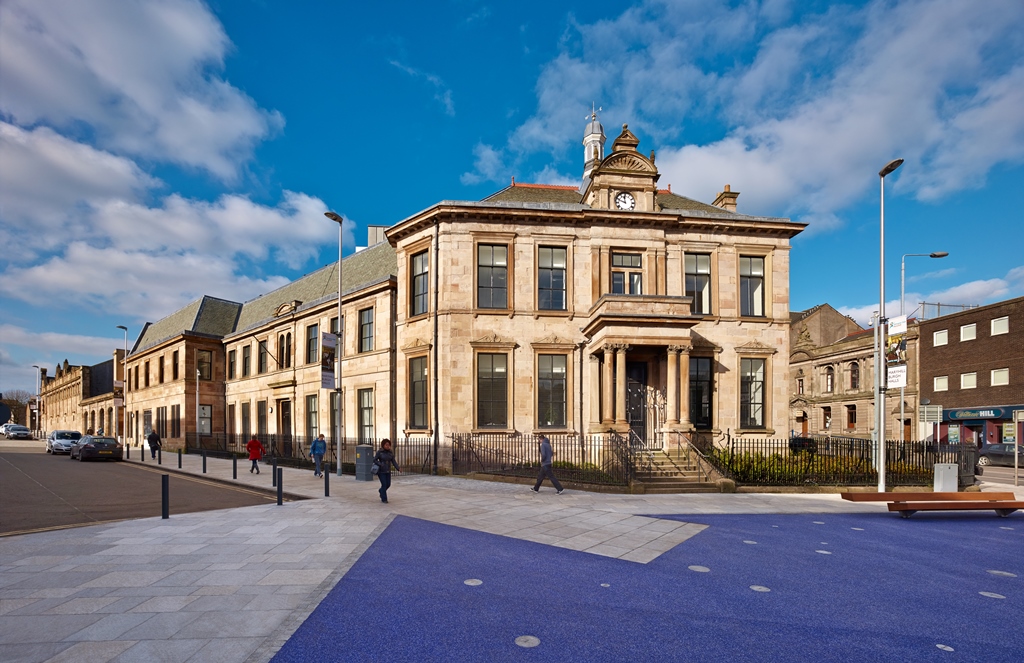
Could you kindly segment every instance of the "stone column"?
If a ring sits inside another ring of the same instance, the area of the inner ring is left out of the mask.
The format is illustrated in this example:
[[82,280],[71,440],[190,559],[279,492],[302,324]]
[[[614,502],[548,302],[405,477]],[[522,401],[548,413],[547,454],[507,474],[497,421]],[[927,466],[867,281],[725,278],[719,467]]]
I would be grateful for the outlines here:
[[667,388],[667,401],[668,409],[666,422],[669,426],[673,426],[679,423],[679,403],[677,390],[678,380],[678,368],[679,350],[674,346],[669,346],[668,351]]
[[621,344],[615,347],[616,357],[616,386],[615,393],[616,397],[615,408],[615,422],[618,426],[627,424],[626,411],[627,380],[626,375],[626,352],[629,345]]
[[679,372],[680,380],[680,401],[682,405],[680,412],[679,424],[688,427],[691,421],[689,414],[690,401],[689,394],[689,349],[682,346],[675,347],[680,353]]
[[610,425],[613,421],[614,384],[613,377],[613,363],[612,365],[614,350],[609,346],[605,346],[603,355],[604,377],[601,387],[602,402],[601,415],[601,423],[605,425]]

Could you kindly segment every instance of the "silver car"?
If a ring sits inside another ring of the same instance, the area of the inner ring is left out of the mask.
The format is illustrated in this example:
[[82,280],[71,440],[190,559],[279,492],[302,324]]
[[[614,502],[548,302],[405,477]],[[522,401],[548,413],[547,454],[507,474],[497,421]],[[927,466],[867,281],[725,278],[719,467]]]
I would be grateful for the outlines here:
[[46,442],[46,449],[47,453],[56,454],[70,454],[72,445],[83,436],[79,431],[62,430],[58,430],[50,433]]
[[9,426],[5,429],[5,437],[8,439],[33,439],[30,431],[27,427],[20,425]]

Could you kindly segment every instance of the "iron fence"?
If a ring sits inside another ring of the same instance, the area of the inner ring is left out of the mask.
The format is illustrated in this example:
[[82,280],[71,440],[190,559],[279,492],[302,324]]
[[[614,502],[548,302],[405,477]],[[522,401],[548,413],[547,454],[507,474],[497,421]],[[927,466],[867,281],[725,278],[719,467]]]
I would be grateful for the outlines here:
[[[695,436],[694,445],[719,472],[741,484],[756,485],[876,485],[878,481],[873,440],[868,439],[828,436],[814,436],[779,439],[755,439],[726,437],[724,443],[716,445],[709,438]],[[978,450],[970,446],[956,445],[935,446],[919,442],[888,441],[885,446],[886,456],[886,486],[931,485],[934,475],[934,465],[938,463],[956,464],[960,469],[960,487],[973,483]]]
[[[265,448],[267,460],[276,460],[279,465],[312,468],[315,464],[308,454],[312,439],[306,436],[269,434],[256,436]],[[395,461],[403,472],[428,474],[432,472],[433,442],[430,437],[404,437],[391,440]],[[197,436],[189,432],[185,436],[185,453],[201,453],[205,451],[208,455],[226,457],[234,456],[248,457],[246,446],[251,436],[221,433]],[[323,460],[328,471],[336,471],[336,464],[340,458],[343,474],[355,474],[356,445],[368,444],[376,452],[380,447],[381,438],[366,440],[346,437],[339,440],[325,436],[327,451]]]
[[[453,434],[448,436],[451,445],[453,474],[460,475],[479,473],[530,478],[536,477],[540,468],[540,435],[500,434]],[[620,437],[618,443],[604,436],[565,435],[547,435],[554,453],[552,465],[562,483],[574,483],[616,485],[627,485],[632,477],[628,450]]]

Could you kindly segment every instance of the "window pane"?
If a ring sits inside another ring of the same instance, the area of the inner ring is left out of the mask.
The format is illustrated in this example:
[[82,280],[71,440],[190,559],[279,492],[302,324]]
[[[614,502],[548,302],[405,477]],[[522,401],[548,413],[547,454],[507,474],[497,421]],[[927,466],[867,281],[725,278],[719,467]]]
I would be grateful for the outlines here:
[[974,340],[976,337],[976,325],[973,323],[967,325],[963,325],[961,328],[960,340],[963,341]]
[[507,428],[507,356],[503,354],[479,354],[478,359],[477,396],[477,425],[481,428],[489,427],[500,428]]
[[765,360],[761,359],[741,359],[740,426],[744,428],[764,428],[764,382]]
[[948,343],[948,330],[940,330],[933,333],[933,347],[943,346]]
[[538,377],[537,381],[538,393],[538,423],[539,427],[562,428],[566,425],[567,386],[566,381],[567,356],[563,355],[539,355],[538,360]]
[[948,391],[948,376],[938,376],[933,379],[933,387],[934,391]]
[[691,357],[689,369],[690,375],[690,410],[689,414],[691,423],[698,429],[708,429],[712,427],[712,399],[713,391],[712,368],[712,359],[707,357]]
[[1006,334],[1009,332],[1009,320],[1008,315],[1000,318],[994,319],[991,322],[991,336]]
[[1009,368],[1003,368],[1001,369],[995,369],[991,371],[991,386],[1003,386],[1009,384]]
[[539,252],[538,285],[538,307],[542,310],[564,310],[566,299],[565,291],[566,275],[565,271],[566,257],[566,249],[558,248],[540,247]]
[[427,428],[427,357],[418,357],[410,360],[409,364],[410,376],[410,427],[420,429]]

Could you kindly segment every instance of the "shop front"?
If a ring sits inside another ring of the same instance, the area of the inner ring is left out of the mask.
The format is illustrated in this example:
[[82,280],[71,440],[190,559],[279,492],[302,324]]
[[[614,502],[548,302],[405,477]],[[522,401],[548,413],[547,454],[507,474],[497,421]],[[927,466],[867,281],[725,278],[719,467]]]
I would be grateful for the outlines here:
[[1019,442],[1024,436],[1024,405],[989,407],[944,409],[940,435],[941,442],[948,444],[962,444],[980,447],[989,444],[1008,443]]

